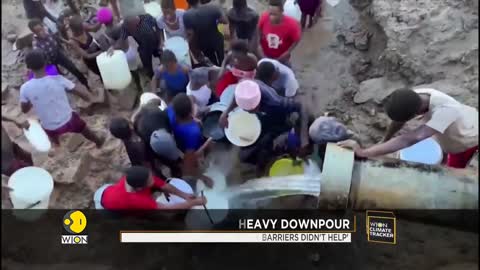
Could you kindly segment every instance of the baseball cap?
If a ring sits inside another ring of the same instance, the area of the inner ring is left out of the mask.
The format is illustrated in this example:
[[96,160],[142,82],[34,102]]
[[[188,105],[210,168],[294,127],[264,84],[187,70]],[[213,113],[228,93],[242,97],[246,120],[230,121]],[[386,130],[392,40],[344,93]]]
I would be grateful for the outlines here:
[[177,160],[182,157],[182,152],[177,148],[175,140],[171,134],[164,129],[160,129],[153,132],[150,138],[150,145],[152,149],[156,154],[161,156],[170,160]]
[[237,84],[235,91],[235,100],[238,106],[242,109],[247,111],[255,109],[259,105],[261,98],[261,94],[259,86],[257,83],[251,80],[244,80]]
[[351,135],[348,130],[343,124],[339,122],[333,117],[327,117],[323,116],[316,119],[312,124],[309,129],[309,136],[315,143],[322,144],[333,142],[332,143],[338,142],[349,139]]

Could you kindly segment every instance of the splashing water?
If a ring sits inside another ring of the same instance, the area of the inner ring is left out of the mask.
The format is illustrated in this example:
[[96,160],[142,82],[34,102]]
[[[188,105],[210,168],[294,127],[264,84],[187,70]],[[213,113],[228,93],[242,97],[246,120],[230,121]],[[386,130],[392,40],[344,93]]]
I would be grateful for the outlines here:
[[229,199],[229,208],[239,209],[240,208],[250,208],[258,202],[287,196],[300,195],[306,195],[318,197],[320,193],[321,184],[321,172],[319,168],[312,160],[308,160],[303,175],[299,175],[275,177],[267,177],[250,180],[240,186],[226,187],[225,182],[225,175],[223,170],[216,166],[212,166],[208,169],[206,174],[213,178],[217,186],[214,189],[216,193]]

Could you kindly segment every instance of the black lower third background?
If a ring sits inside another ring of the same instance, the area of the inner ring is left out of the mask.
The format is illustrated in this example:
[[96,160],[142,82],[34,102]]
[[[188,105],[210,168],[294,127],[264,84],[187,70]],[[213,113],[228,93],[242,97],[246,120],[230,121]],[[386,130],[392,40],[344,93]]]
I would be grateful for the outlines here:
[[[120,243],[119,232],[129,230],[169,230],[178,231],[185,230],[185,212],[175,212],[163,213],[154,212],[136,213],[135,217],[124,218],[124,213],[120,216],[100,211],[90,210],[82,210],[87,220],[87,225],[81,235],[88,235],[88,243],[84,245],[66,245],[61,243],[62,235],[69,234],[65,230],[63,221],[68,210],[48,210],[37,219],[29,221],[17,217],[12,210],[2,210],[2,269],[65,269],[76,266],[91,270],[102,269],[262,269],[269,266],[278,269],[475,269],[470,267],[478,266],[478,210],[432,211],[407,210],[393,211],[396,219],[396,245],[368,242],[365,211],[316,211],[230,210],[226,220],[210,229],[215,230],[238,230],[238,220],[244,218],[347,218],[356,217],[356,232],[352,233],[352,243],[269,243],[247,244],[171,244],[167,243],[127,244]],[[32,210],[21,213],[24,217],[39,215],[37,211]],[[206,229],[205,224],[199,224],[187,229]]]

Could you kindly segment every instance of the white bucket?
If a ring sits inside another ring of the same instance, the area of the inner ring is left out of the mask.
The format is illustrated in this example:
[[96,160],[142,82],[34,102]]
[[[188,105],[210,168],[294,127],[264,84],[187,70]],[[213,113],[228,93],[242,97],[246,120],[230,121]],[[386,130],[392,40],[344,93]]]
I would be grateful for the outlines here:
[[298,5],[298,4],[295,3],[295,0],[287,0],[284,5],[284,10],[285,14],[295,19],[299,22],[300,22],[302,14],[302,13]]
[[[44,169],[36,167],[26,167],[17,171],[9,178],[8,185],[12,190],[9,195],[12,202],[15,216],[25,220],[32,221],[37,219],[48,209],[50,197],[53,190],[54,184],[52,176]],[[15,211],[15,209],[35,209],[38,211],[31,211],[25,212],[19,211]],[[39,211],[36,209],[42,209],[45,211]]]
[[228,140],[233,144],[240,147],[245,147],[254,144],[258,139],[261,133],[261,125],[260,121],[256,115],[245,111],[239,108],[230,113],[228,117],[228,126],[225,130],[225,134]]
[[[189,194],[193,194],[193,190],[191,186],[185,181],[181,179],[176,178],[172,178],[168,183],[176,188],[181,191]],[[166,197],[164,192],[157,199],[157,203],[163,204],[166,205],[171,205],[185,202],[185,199],[182,198],[172,194],[169,194],[169,199],[168,201]]]
[[189,47],[188,43],[185,39],[181,37],[176,36],[168,39],[164,42],[164,48],[169,50],[173,52],[175,55],[177,59],[178,63],[180,63],[186,65],[190,67],[191,65],[190,57],[189,52]]
[[48,136],[41,126],[39,122],[35,120],[31,119],[28,120],[28,121],[30,125],[28,129],[29,130],[24,129],[24,134],[27,139],[37,151],[42,152],[48,152],[51,148],[51,143]]
[[160,4],[159,4],[155,2],[151,2],[144,4],[144,8],[147,14],[149,14],[156,19],[158,19],[163,14],[162,11]]
[[421,163],[431,165],[435,165],[440,164],[443,158],[443,153],[441,148],[439,144],[432,138],[428,138],[413,145],[407,148],[401,150],[399,155],[401,160],[412,162]]

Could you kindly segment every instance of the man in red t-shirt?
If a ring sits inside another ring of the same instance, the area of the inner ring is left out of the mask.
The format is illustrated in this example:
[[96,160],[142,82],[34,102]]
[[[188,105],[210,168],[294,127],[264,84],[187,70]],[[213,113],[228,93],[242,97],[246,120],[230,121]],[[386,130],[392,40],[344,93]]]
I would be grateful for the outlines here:
[[[188,209],[196,205],[204,205],[206,201],[205,197],[197,198],[193,195],[181,191],[157,177],[152,175],[147,168],[139,166],[134,166],[127,169],[126,174],[120,181],[113,185],[107,187],[99,197],[100,202],[102,207],[107,210],[142,210],[165,209],[173,210],[176,209]],[[165,205],[157,203],[153,196],[154,191],[162,191],[173,194],[185,199],[185,202],[169,205]]]
[[289,66],[290,66],[290,58],[291,54],[301,39],[301,28],[298,22],[293,18],[283,14],[283,0],[269,0],[269,11],[262,14],[262,15],[259,21],[259,25],[260,55],[262,55],[262,51],[264,57],[275,59]]

